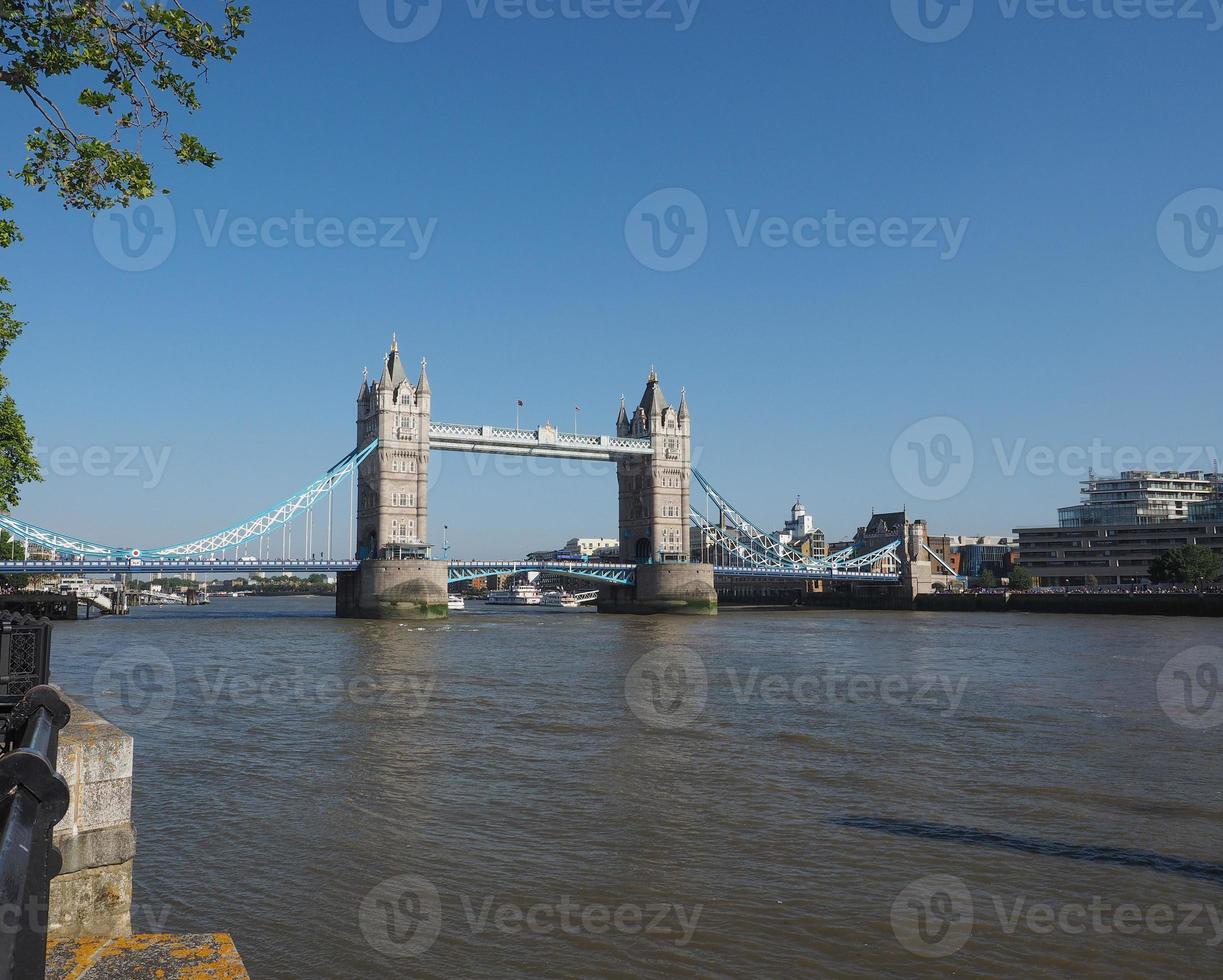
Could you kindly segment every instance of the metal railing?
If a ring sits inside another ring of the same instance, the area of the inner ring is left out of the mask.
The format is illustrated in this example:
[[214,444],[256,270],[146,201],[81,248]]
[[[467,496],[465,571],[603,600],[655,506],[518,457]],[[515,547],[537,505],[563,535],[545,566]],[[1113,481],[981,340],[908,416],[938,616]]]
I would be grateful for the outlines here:
[[0,956],[0,980],[33,980],[45,977],[50,883],[63,866],[59,851],[52,844],[52,830],[69,809],[69,787],[56,769],[58,734],[70,719],[70,709],[56,689],[43,683],[28,690],[4,720],[4,754],[0,756]]
[[0,612],[0,715],[13,709],[31,689],[48,682],[49,674],[51,623],[48,619]]

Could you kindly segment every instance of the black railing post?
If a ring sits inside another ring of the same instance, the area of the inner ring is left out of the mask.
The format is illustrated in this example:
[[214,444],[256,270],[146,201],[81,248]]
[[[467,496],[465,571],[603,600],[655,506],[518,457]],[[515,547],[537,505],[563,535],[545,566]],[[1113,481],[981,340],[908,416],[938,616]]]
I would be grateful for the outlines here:
[[41,684],[29,690],[8,716],[5,733],[6,753],[0,757],[0,915],[0,980],[36,980],[45,976],[50,882],[63,865],[58,851],[51,842],[54,827],[68,810],[69,798],[67,783],[56,770],[58,733],[70,719],[70,709],[55,688]]

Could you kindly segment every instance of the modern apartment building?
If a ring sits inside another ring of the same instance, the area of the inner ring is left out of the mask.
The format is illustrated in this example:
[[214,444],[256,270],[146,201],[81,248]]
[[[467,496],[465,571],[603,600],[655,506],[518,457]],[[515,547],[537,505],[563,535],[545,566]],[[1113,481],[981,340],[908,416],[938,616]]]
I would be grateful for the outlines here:
[[1083,499],[1080,504],[1059,509],[1058,526],[1018,529],[1020,564],[1046,585],[1084,586],[1093,582],[1100,585],[1135,585],[1149,582],[1149,567],[1153,560],[1167,551],[1190,544],[1208,547],[1223,557],[1223,486],[1215,474],[1166,472],[1128,471],[1116,477],[1087,479],[1083,484]]
[[1083,483],[1082,503],[1059,509],[1059,525],[1063,527],[1078,527],[1098,525],[1114,526],[1157,523],[1189,519],[1192,505],[1216,501],[1223,495],[1223,484],[1217,474],[1196,471],[1183,473],[1168,471],[1158,473],[1145,471],[1125,471],[1120,476],[1103,478],[1092,477]]

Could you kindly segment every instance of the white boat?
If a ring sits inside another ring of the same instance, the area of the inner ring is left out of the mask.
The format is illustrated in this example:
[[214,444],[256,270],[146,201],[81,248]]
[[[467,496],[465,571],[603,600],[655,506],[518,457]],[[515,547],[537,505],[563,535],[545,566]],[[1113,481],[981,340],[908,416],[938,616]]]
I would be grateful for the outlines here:
[[462,595],[452,594],[448,594],[448,610],[465,610],[465,600]]
[[543,604],[543,595],[539,587],[533,584],[517,584],[507,590],[492,591],[488,595],[488,604],[493,605],[534,606]]
[[576,596],[564,591],[553,591],[545,594],[542,600],[542,605],[548,607],[573,608],[578,608],[581,604]]

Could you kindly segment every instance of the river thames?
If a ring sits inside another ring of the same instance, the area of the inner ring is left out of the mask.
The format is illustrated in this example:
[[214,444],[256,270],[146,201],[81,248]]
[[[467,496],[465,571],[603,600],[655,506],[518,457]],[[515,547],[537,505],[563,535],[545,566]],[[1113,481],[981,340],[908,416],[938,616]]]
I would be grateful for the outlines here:
[[477,608],[432,625],[336,620],[332,599],[245,599],[55,626],[53,679],[135,736],[135,931],[231,932],[253,977],[664,977],[1092,974],[1218,976],[1223,958],[1223,727],[1203,728],[1167,709],[1166,663],[1181,652],[1221,642],[1218,621],[1165,618],[830,612],[725,612],[717,618],[635,618]]

